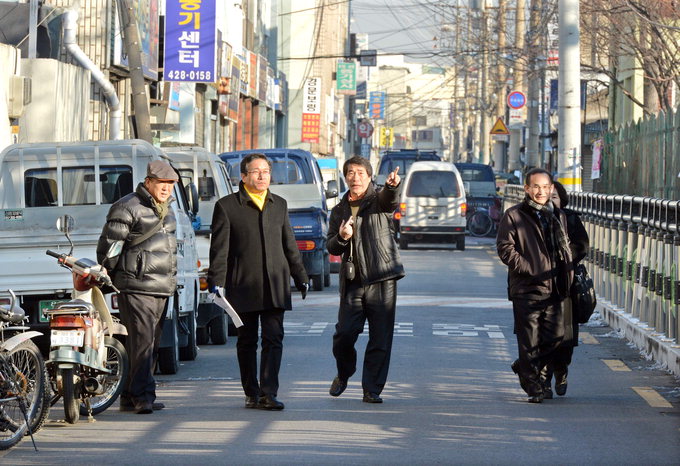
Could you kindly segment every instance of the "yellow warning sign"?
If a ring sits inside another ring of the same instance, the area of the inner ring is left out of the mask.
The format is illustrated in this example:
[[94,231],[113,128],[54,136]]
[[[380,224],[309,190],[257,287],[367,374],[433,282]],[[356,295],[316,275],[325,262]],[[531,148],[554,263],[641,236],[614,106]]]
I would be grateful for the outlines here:
[[503,121],[502,118],[499,117],[492,128],[490,132],[491,135],[509,135],[509,131],[506,125]]

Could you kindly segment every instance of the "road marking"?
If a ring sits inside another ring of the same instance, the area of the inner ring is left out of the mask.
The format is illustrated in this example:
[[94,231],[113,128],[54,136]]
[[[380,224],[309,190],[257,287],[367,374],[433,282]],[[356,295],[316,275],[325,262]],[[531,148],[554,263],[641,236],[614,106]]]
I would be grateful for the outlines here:
[[589,333],[587,332],[579,332],[579,338],[582,343],[587,344],[594,344],[592,345],[600,344],[598,340]]
[[[432,334],[436,336],[465,337],[472,337],[485,336],[491,339],[506,339],[503,331],[499,325],[493,325],[489,324],[485,325],[440,323],[432,323]],[[334,330],[334,323],[326,322],[298,322],[284,321],[284,330],[286,337],[304,336],[320,336],[326,333],[332,333]],[[394,337],[409,336],[414,336],[414,322],[395,322],[394,331]],[[368,336],[369,330],[367,321],[360,336]]]
[[502,339],[506,338],[498,325],[484,325],[480,326],[468,324],[433,324],[433,335],[444,336],[451,336],[474,337],[479,336],[479,332],[485,332],[490,339]]
[[653,388],[649,387],[632,387],[632,389],[646,401],[651,407],[658,408],[672,408],[673,406],[667,401],[657,392]]
[[603,362],[613,371],[631,371],[631,369],[626,366],[623,362],[623,361],[616,359],[602,359]]
[[[457,307],[480,308],[512,308],[512,303],[506,298],[494,298],[474,296],[439,296],[431,297],[419,295],[397,295],[397,308],[408,306],[423,307]],[[321,306],[326,306],[337,307],[339,303],[339,297],[336,295],[314,295],[308,296],[304,302],[296,295],[293,296],[294,309],[310,309]]]

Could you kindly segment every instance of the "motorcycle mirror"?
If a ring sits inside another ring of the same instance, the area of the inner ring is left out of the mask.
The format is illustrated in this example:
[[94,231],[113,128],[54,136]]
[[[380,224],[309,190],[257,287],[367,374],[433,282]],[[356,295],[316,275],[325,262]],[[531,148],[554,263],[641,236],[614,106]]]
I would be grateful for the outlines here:
[[70,244],[70,250],[69,255],[71,255],[73,251],[74,245],[70,237],[70,232],[74,230],[75,224],[75,220],[71,215],[65,214],[57,219],[56,225],[58,230],[64,233],[66,237]]
[[75,227],[75,220],[71,215],[66,214],[58,218],[56,224],[57,229],[62,232],[68,235]]

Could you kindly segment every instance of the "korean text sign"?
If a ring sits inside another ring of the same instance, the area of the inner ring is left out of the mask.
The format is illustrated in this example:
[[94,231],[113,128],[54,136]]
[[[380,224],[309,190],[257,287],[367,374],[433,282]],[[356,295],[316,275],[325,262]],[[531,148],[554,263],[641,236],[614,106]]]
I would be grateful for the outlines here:
[[169,81],[212,82],[217,81],[216,70],[216,35],[215,30],[216,0],[167,0],[166,7],[165,51],[164,78]]

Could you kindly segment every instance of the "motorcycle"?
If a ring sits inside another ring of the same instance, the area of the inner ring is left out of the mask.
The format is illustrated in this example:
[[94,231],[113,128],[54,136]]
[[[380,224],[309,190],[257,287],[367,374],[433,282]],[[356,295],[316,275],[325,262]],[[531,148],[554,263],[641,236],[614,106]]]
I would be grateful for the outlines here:
[[70,244],[70,251],[65,254],[49,250],[45,253],[56,258],[60,266],[68,269],[72,272],[74,288],[70,300],[56,304],[53,308],[45,310],[51,332],[51,345],[47,366],[53,393],[52,404],[62,397],[66,422],[73,424],[78,422],[80,414],[87,415],[90,422],[94,421],[94,415],[101,413],[113,404],[120,395],[129,371],[128,357],[123,345],[113,335],[127,335],[126,327],[112,317],[100,288],[105,285],[118,293],[104,267],[89,259],[77,259],[72,256],[73,246],[70,234],[74,226],[74,219],[67,214],[57,220],[57,228],[64,233]]
[[28,433],[31,437],[35,451],[37,449],[33,435],[44,424],[49,411],[49,403],[47,385],[47,375],[45,362],[38,348],[31,339],[42,334],[36,331],[25,331],[29,328],[21,324],[27,320],[25,312],[19,305],[15,293],[11,289],[0,294],[0,450],[6,450],[15,445]]

